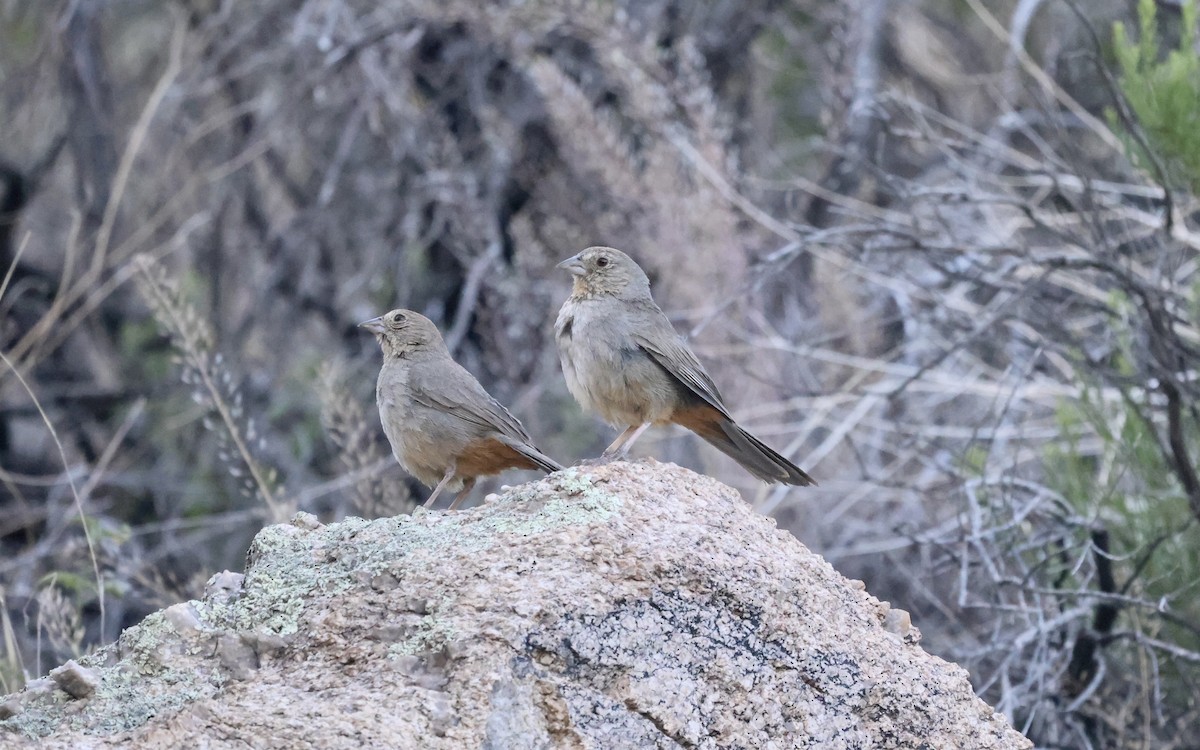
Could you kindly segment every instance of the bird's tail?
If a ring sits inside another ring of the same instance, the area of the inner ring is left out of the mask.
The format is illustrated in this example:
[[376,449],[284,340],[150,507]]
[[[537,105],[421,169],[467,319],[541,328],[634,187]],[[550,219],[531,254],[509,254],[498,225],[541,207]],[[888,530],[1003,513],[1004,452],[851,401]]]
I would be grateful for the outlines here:
[[505,437],[500,439],[533,464],[530,468],[537,468],[552,473],[564,469],[559,463],[544,454],[531,444],[513,439]]
[[815,481],[804,471],[732,421],[713,410],[693,410],[683,419],[678,419],[680,423],[693,431],[706,441],[736,461],[753,475],[765,481],[801,486],[816,485]]

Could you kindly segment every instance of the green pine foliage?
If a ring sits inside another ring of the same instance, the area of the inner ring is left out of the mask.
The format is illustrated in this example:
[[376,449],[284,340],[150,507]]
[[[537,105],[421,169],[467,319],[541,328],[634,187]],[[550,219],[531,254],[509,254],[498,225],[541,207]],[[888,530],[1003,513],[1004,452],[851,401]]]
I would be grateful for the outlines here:
[[[1056,417],[1064,440],[1047,448],[1045,465],[1050,486],[1063,497],[1078,515],[1109,531],[1113,567],[1119,594],[1159,604],[1166,615],[1160,638],[1190,650],[1200,649],[1200,632],[1186,623],[1200,622],[1200,532],[1185,496],[1163,454],[1154,425],[1146,423],[1147,404],[1137,402],[1155,396],[1130,390],[1122,401],[1103,397],[1098,388],[1084,388],[1079,398],[1061,403]],[[1190,421],[1190,443],[1200,439]],[[1136,608],[1125,608],[1126,616],[1140,617]],[[1122,356],[1133,357],[1127,349]]]
[[[1158,23],[1155,1],[1140,0],[1138,8],[1139,30],[1137,41],[1132,41],[1123,23],[1113,24],[1113,48],[1120,71],[1119,81],[1122,91],[1146,135],[1150,147],[1163,158],[1172,187],[1186,187],[1194,193],[1200,191],[1200,57],[1194,48],[1197,18],[1197,0],[1185,0],[1182,6],[1182,25],[1178,47],[1162,55],[1160,48]],[[1140,166],[1148,166],[1150,160],[1141,148],[1135,146],[1129,150]]]

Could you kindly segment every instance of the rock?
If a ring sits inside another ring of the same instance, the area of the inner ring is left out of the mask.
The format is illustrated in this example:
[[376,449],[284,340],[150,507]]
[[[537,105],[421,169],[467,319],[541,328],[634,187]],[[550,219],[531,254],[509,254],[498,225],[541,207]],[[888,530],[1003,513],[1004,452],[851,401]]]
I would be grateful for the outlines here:
[[211,602],[228,603],[240,595],[244,582],[244,575],[226,570],[213,576],[207,581],[205,591],[205,602]]
[[0,702],[0,721],[10,718],[19,714],[22,709],[20,700],[14,697],[10,697],[5,700]]
[[203,624],[196,608],[192,603],[185,602],[172,605],[163,610],[164,617],[176,631],[182,634],[197,632],[203,629]]
[[72,659],[62,665],[51,670],[48,675],[62,690],[75,699],[89,698],[95,691],[99,683],[99,676],[96,670],[84,667]]
[[615,463],[606,466],[568,469],[460,513],[422,513],[390,519],[267,527],[255,537],[244,582],[212,587],[204,600],[153,614],[83,664],[100,674],[96,693],[72,711],[46,693],[21,697],[20,712],[0,723],[0,747],[18,747],[36,738],[44,748],[268,747],[488,749],[530,748],[1030,748],[1031,744],[973,693],[966,671],[923,652],[906,613],[879,602],[715,481],[671,465]]
[[292,525],[305,530],[314,530],[322,526],[316,515],[308,512],[301,511],[294,514],[291,520]]

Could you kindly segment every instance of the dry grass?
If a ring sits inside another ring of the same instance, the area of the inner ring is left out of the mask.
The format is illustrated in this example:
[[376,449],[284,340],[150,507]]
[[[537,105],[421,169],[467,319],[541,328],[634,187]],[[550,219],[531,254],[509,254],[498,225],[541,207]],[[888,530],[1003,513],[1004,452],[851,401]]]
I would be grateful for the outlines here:
[[136,259],[138,287],[161,325],[179,349],[182,382],[193,389],[193,399],[218,417],[219,421],[203,419],[205,426],[216,433],[222,445],[218,455],[226,461],[229,475],[239,483],[244,494],[257,497],[267,506],[270,519],[279,523],[296,511],[282,499],[276,470],[263,464],[251,448],[266,449],[265,437],[259,435],[253,420],[246,417],[241,393],[231,369],[221,354],[216,351],[212,329],[187,302],[162,268],[146,255]]
[[387,517],[410,512],[417,506],[403,483],[381,477],[380,466],[391,467],[395,461],[380,450],[374,413],[368,421],[361,399],[355,397],[345,386],[346,373],[344,364],[337,362],[326,363],[320,375],[319,395],[322,405],[322,423],[329,438],[337,447],[339,460],[348,478],[354,477],[353,486],[356,513],[365,518]]

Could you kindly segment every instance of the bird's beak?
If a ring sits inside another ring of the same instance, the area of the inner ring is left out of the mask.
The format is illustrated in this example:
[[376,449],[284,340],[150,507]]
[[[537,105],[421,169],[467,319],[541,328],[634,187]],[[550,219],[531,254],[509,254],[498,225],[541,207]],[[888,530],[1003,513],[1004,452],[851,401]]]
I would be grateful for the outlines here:
[[586,274],[586,268],[583,262],[578,254],[559,263],[556,267],[567,270],[575,276],[582,276]]
[[363,328],[375,334],[382,334],[386,331],[382,316],[379,316],[359,324],[359,327]]

